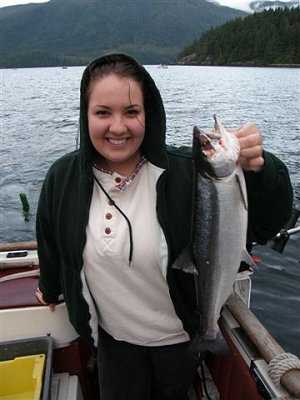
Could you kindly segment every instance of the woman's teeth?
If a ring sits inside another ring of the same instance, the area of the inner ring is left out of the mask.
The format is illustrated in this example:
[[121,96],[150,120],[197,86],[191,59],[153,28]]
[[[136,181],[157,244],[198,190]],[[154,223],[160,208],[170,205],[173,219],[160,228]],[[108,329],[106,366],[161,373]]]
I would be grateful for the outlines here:
[[112,139],[110,138],[108,139],[111,144],[118,145],[124,144],[126,141],[126,139]]

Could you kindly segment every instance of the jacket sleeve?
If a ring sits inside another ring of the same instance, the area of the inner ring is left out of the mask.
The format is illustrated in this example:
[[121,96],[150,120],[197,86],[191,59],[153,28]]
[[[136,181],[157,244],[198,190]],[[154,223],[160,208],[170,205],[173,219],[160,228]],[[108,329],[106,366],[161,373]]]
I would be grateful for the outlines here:
[[293,192],[287,168],[284,163],[271,153],[264,152],[265,165],[263,171],[259,172],[245,172],[245,176],[248,194],[249,209],[248,212],[248,239],[249,243],[256,242],[263,244],[274,237],[287,222],[291,214],[293,199]]
[[58,297],[61,293],[60,276],[60,272],[59,251],[56,243],[53,225],[49,221],[54,221],[53,216],[55,206],[52,205],[52,199],[53,191],[51,182],[52,180],[48,173],[42,188],[39,200],[36,223],[36,232],[38,253],[40,268],[39,288],[43,295],[43,299],[48,303],[57,303]]

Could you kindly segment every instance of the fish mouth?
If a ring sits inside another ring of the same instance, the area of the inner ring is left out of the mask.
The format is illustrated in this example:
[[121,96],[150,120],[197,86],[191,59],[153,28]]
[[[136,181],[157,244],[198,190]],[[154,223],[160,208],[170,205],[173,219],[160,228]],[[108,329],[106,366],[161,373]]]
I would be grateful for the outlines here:
[[194,125],[193,136],[193,155],[198,171],[202,176],[218,179],[229,175],[233,172],[235,167],[236,167],[239,155],[239,145],[238,140],[234,134],[234,133],[227,131],[220,122],[216,116],[214,116],[215,122],[213,131],[206,132]]
[[209,158],[213,158],[216,153],[216,149],[215,145],[213,141],[219,142],[221,138],[221,135],[216,133],[212,133],[208,134],[203,132],[201,132],[199,136],[201,148],[202,153],[207,157]]

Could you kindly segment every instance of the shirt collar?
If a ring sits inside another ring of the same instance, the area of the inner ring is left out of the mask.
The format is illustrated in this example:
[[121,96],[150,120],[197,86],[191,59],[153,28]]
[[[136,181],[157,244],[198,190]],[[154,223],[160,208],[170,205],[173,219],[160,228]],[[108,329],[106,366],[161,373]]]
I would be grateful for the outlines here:
[[[140,170],[141,170],[142,166],[146,163],[147,159],[143,156],[141,156],[137,164],[135,169],[129,177],[124,177],[124,179],[121,179],[121,181],[115,185],[115,188],[120,189],[118,190],[124,191],[131,183],[137,175]],[[101,167],[94,163],[93,166],[100,171],[109,175],[113,175],[113,171],[107,170]]]

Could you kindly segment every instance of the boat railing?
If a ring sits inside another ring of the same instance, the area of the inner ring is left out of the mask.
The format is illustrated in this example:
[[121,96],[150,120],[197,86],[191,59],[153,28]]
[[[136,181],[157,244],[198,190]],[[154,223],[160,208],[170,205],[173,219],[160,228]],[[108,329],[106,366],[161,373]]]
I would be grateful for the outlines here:
[[234,295],[228,300],[227,307],[240,326],[259,351],[261,355],[268,365],[268,371],[269,375],[277,386],[281,385],[286,391],[297,398],[300,398],[300,361],[297,356],[286,352],[272,336],[269,332],[241,299],[236,295]]

